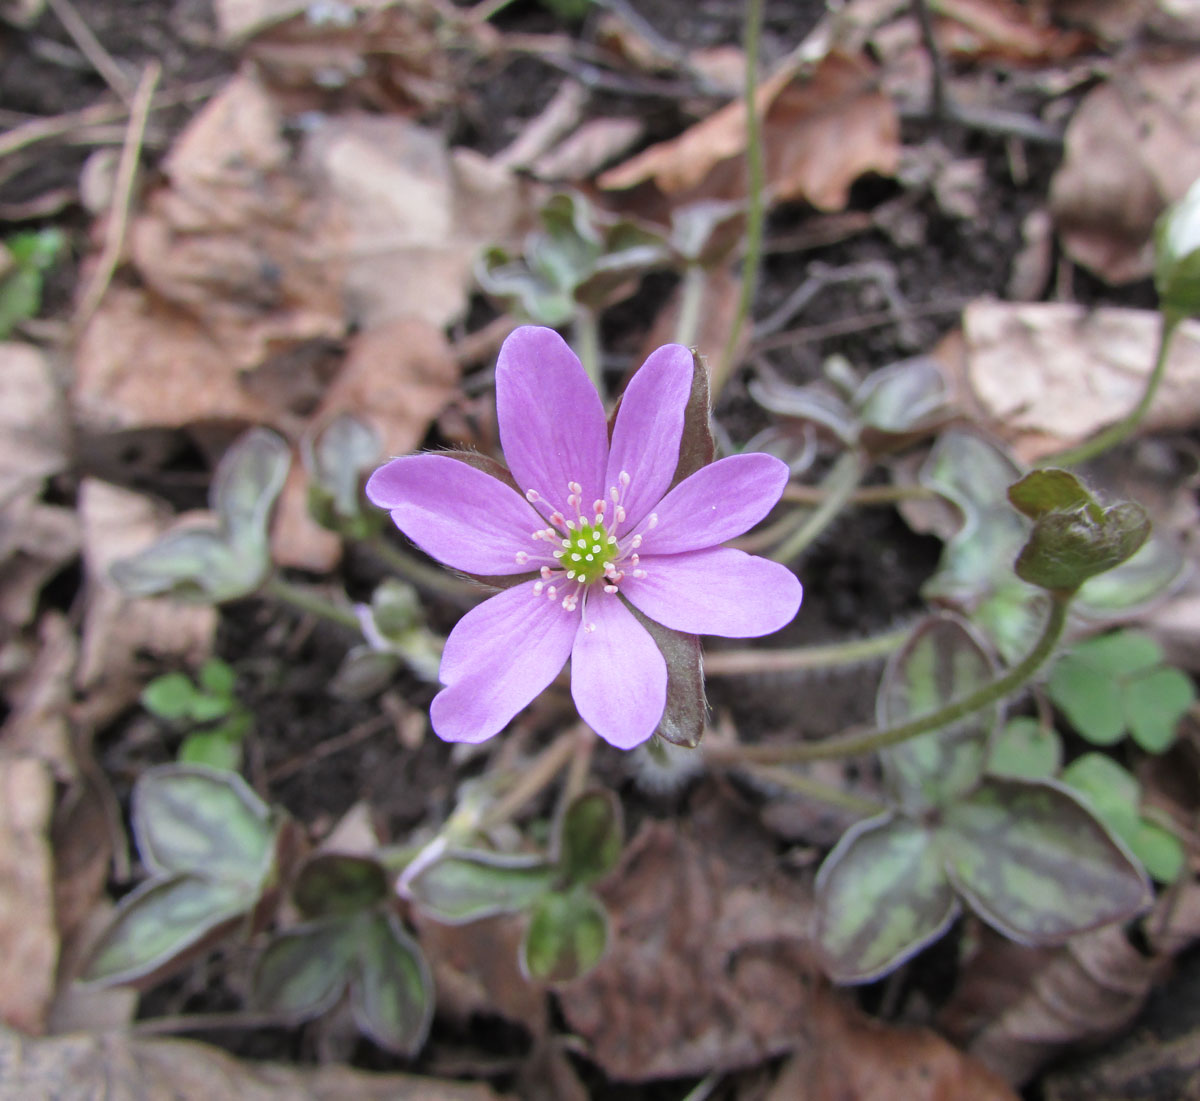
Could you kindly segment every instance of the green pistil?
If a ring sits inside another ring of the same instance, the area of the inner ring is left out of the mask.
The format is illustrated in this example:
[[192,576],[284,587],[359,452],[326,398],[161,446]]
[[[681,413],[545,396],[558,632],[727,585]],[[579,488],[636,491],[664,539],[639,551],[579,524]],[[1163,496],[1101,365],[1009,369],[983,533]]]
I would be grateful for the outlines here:
[[567,573],[568,579],[590,584],[604,576],[605,566],[616,556],[615,542],[611,544],[603,522],[595,522],[567,532],[563,542],[564,548],[560,559],[562,567]]

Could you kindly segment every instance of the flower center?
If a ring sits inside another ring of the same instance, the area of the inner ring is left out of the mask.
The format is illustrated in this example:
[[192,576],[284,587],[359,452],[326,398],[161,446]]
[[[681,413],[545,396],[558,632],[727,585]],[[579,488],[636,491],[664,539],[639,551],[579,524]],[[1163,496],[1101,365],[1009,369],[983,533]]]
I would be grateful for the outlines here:
[[563,552],[559,559],[569,581],[576,580],[586,585],[596,581],[605,575],[605,568],[614,558],[617,552],[616,540],[608,535],[603,521],[598,516],[594,521],[568,531],[562,540]]

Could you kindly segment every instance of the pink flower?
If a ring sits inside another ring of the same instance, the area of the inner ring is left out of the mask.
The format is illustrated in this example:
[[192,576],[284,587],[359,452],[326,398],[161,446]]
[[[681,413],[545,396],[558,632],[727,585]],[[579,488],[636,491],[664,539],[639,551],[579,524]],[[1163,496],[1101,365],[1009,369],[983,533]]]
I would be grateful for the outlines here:
[[572,664],[571,691],[581,718],[612,745],[629,749],[651,737],[663,715],[668,684],[665,658],[625,601],[653,621],[680,632],[745,638],[770,633],[791,622],[801,602],[801,583],[785,566],[720,545],[759,522],[779,499],[789,475],[785,463],[765,454],[740,454],[705,466],[672,488],[693,374],[692,352],[677,344],[658,348],[629,382],[610,439],[603,404],[573,352],[552,329],[528,326],[514,330],[501,348],[495,374],[500,441],[519,492],[497,477],[448,455],[422,454],[391,460],[369,478],[367,494],[421,550],[450,567],[476,576],[530,575],[466,613],[447,639],[439,673],[444,686],[431,704],[432,727],[446,741],[480,742],[494,735],[553,681],[569,657]]

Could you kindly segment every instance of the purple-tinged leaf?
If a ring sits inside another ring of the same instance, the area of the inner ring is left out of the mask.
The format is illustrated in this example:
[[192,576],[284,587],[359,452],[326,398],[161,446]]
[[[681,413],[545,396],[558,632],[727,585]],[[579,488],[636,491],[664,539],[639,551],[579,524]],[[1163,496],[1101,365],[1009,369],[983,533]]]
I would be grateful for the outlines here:
[[648,618],[630,603],[626,606],[648,632],[665,659],[667,670],[667,695],[663,715],[655,734],[669,742],[690,749],[698,748],[704,731],[707,709],[702,668],[702,649],[698,636],[672,630]]
[[533,904],[553,884],[554,866],[536,857],[511,856],[480,851],[464,851],[449,853],[425,868],[406,883],[407,894],[429,915],[446,924],[462,924],[497,914],[521,911]]
[[[971,693],[994,678],[994,665],[979,639],[958,619],[946,615],[927,618],[888,662],[877,695],[877,722],[881,728],[897,725],[938,709]],[[976,787],[986,765],[989,741],[1001,717],[998,703],[976,711],[958,722],[880,751],[889,794],[902,810],[912,813],[941,806]]]
[[888,814],[858,823],[846,833],[824,861],[816,879],[816,920],[815,937],[825,970],[835,981],[847,983],[869,982],[885,974],[942,935],[960,911],[946,874],[931,831],[909,819]]
[[305,917],[316,918],[357,913],[380,903],[390,894],[390,887],[385,869],[376,861],[367,857],[339,853],[315,853],[300,867],[292,892],[297,907]]
[[291,449],[280,436],[264,428],[254,428],[237,439],[222,458],[216,469],[210,495],[211,506],[219,516],[230,543],[239,548],[257,548],[267,545],[267,527],[271,510],[286,480],[291,463]]
[[1153,899],[1142,868],[1081,801],[1064,787],[1048,781],[988,780],[972,794],[945,809],[937,845],[945,855],[946,869],[962,897],[980,917],[1009,937],[1028,944],[1056,944],[1092,928],[1137,916]]
[[352,925],[352,934],[357,945],[358,961],[357,973],[351,985],[351,1007],[355,1020],[362,1032],[388,1051],[403,1055],[414,1055],[423,1045],[428,1034],[434,1009],[433,985],[428,963],[416,943],[404,930],[398,918],[393,913],[378,913],[359,917]]
[[259,957],[252,975],[250,1001],[254,1009],[284,1016],[296,1021],[309,1020],[322,1014],[335,1004],[349,981],[357,947],[353,926],[345,921],[332,920],[301,925],[275,935]]
[[1102,511],[1098,502],[1077,477],[1069,471],[1056,468],[1048,468],[1033,471],[1008,488],[1008,498],[1013,506],[1034,521],[1051,512],[1087,509],[1098,521]]
[[1141,506],[1131,502],[1121,502],[1100,511],[1098,518],[1094,507],[1048,512],[1040,517],[1015,563],[1015,572],[1025,581],[1051,591],[1073,592],[1088,579],[1128,560],[1143,546],[1150,534],[1150,519]]

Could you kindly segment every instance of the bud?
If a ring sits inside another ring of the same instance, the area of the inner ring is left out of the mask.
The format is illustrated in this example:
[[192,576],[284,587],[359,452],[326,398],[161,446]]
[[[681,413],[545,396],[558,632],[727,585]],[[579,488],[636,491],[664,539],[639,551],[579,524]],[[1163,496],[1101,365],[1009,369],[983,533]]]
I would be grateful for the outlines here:
[[1166,313],[1184,317],[1200,313],[1200,179],[1198,179],[1179,202],[1170,207],[1157,222],[1155,241],[1156,249],[1155,281],[1160,301],[1160,308]]

